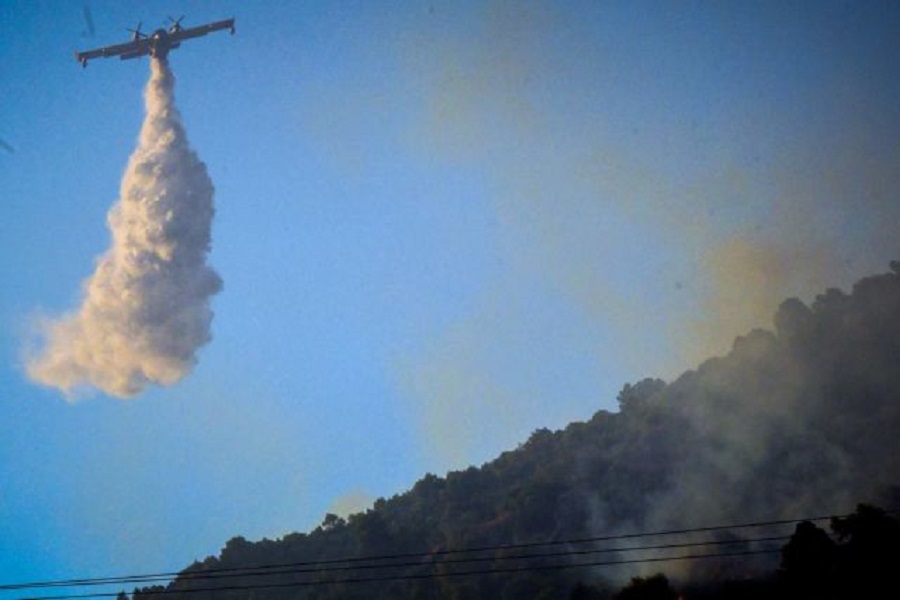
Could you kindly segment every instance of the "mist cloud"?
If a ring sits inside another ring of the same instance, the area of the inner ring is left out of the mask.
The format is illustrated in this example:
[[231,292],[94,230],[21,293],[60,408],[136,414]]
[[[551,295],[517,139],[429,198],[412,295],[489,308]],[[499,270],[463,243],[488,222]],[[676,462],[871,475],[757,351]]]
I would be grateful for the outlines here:
[[121,184],[120,198],[108,213],[108,225],[112,235],[111,247],[98,259],[94,273],[83,284],[83,302],[77,311],[55,319],[45,319],[40,325],[41,346],[28,360],[27,373],[34,381],[63,390],[67,395],[80,387],[91,386],[116,397],[129,398],[141,392],[148,384],[171,385],[183,378],[196,362],[196,350],[210,340],[211,311],[208,300],[223,287],[220,277],[206,264],[213,213],[213,186],[204,164],[190,148],[173,97],[174,77],[165,61],[151,61],[151,77],[145,89],[146,114],[137,147],[131,157]]

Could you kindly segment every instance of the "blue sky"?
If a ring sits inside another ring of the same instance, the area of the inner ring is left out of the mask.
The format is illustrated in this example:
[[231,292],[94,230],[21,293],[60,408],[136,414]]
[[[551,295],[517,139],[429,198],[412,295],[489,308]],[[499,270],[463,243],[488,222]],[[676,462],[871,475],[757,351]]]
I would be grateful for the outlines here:
[[[648,376],[673,376],[728,348],[734,335],[765,325],[780,299],[844,286],[900,257],[898,182],[900,178],[900,8],[891,2],[582,2],[88,2],[95,33],[88,38],[82,2],[0,2],[0,138],[13,149],[0,148],[0,578],[9,582],[176,569],[218,551],[233,534],[255,539],[311,529],[327,511],[359,510],[378,497],[403,492],[421,475],[483,463],[545,425],[554,428],[614,406],[622,384]],[[39,315],[58,316],[79,306],[81,284],[110,242],[105,222],[141,124],[148,61],[97,60],[81,70],[71,52],[124,41],[139,20],[147,31],[185,13],[185,26],[235,16],[238,30],[186,43],[170,57],[186,132],[217,188],[211,262],[225,282],[214,301],[213,339],[186,380],[123,402],[94,392],[70,400],[27,380],[23,361]]]

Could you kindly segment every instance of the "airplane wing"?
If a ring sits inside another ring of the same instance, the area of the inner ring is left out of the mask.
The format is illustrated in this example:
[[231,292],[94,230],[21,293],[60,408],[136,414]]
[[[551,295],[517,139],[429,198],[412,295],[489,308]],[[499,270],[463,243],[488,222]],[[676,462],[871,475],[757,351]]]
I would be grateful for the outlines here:
[[218,30],[229,29],[234,33],[234,19],[232,18],[195,27],[180,29],[169,33],[169,38],[174,42],[179,42],[182,40],[199,37]]
[[132,58],[150,53],[150,41],[146,38],[141,39],[83,52],[76,52],[75,55],[78,61],[85,65],[89,59],[105,57],[119,56],[123,59]]

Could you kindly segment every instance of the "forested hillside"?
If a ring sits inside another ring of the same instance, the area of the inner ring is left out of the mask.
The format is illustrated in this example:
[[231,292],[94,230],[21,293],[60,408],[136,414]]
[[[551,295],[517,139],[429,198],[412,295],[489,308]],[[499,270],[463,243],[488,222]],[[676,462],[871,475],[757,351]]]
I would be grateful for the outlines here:
[[[405,493],[375,502],[371,510],[342,519],[330,514],[316,530],[253,543],[239,537],[229,540],[219,555],[190,566],[167,590],[181,600],[212,598],[213,591],[180,594],[192,589],[231,588],[214,593],[215,598],[281,599],[286,598],[531,598],[606,597],[602,590],[616,590],[633,576],[665,572],[682,585],[758,572],[772,572],[780,559],[778,552],[699,561],[637,562],[611,567],[597,564],[630,559],[625,552],[590,554],[576,540],[626,534],[846,514],[860,502],[897,507],[900,468],[900,263],[892,263],[890,273],[860,280],[849,293],[829,289],[808,306],[795,299],[784,301],[774,318],[774,331],[757,330],[737,339],[727,356],[711,359],[669,384],[650,378],[622,388],[618,413],[601,411],[560,431],[536,430],[526,442],[483,466],[439,476],[428,474]],[[720,543],[761,535],[763,528],[695,533],[689,540]],[[392,557],[390,569],[383,562],[327,562],[356,557]],[[293,567],[240,573],[226,569],[289,564]],[[653,545],[658,558],[666,541],[640,538],[629,545]],[[581,563],[594,563],[592,568],[551,568]],[[764,551],[772,546],[758,543],[740,548]],[[510,559],[528,553],[541,555],[541,559]],[[571,541],[562,545],[531,545],[547,541]],[[135,595],[154,598],[151,587]],[[201,572],[229,577],[195,578]],[[621,549],[628,538],[612,540]]]

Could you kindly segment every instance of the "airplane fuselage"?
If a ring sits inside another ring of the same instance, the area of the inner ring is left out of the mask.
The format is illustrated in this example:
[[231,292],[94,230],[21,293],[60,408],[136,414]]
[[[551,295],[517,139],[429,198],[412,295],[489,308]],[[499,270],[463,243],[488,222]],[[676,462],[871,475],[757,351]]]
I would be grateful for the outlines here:
[[156,30],[149,36],[150,42],[150,49],[149,53],[151,57],[162,59],[166,58],[170,49],[176,48],[181,44],[171,42],[168,31],[162,28]]

